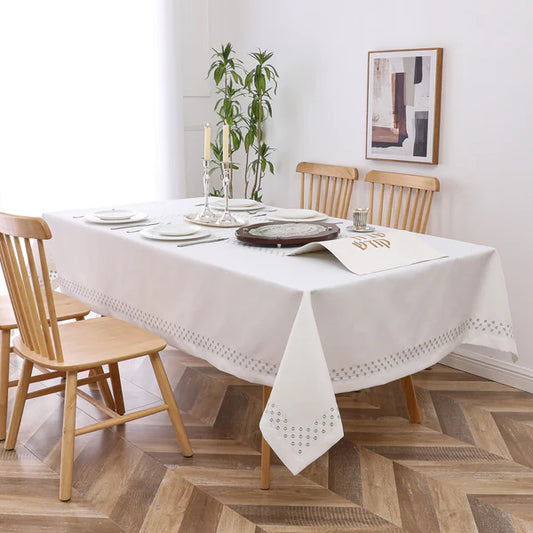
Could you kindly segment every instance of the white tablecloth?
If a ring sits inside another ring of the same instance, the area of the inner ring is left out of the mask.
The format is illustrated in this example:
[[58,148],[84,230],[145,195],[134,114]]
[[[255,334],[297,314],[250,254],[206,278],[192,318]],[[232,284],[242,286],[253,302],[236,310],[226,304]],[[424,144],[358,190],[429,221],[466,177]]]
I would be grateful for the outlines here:
[[[209,361],[218,368],[249,381],[274,387],[260,426],[267,441],[293,473],[299,472],[342,437],[343,431],[334,394],[383,384],[416,372],[440,360],[462,343],[477,344],[517,354],[501,263],[494,248],[428,236],[419,236],[448,257],[361,276],[351,273],[328,251],[289,257],[286,249],[261,248],[237,242],[232,229],[213,229],[214,233],[231,237],[228,241],[177,248],[176,243],[148,240],[139,235],[74,218],[80,211],[44,214],[54,234],[50,247],[62,290],[90,305],[96,312],[121,318],[148,328],[182,350]],[[178,222],[185,213],[197,211],[198,198],[130,206],[148,213],[151,221]]]

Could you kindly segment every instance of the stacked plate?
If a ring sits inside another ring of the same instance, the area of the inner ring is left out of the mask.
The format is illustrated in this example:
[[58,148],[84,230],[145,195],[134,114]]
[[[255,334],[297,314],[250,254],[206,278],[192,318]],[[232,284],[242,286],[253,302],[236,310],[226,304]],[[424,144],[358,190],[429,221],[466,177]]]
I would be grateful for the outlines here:
[[325,220],[328,216],[313,210],[305,209],[278,209],[276,212],[268,214],[268,219],[278,221],[299,222],[313,222]]
[[[263,207],[263,204],[254,200],[248,199],[228,199],[228,209],[231,211],[252,211],[260,209]],[[222,198],[218,198],[211,201],[210,206],[214,209],[221,210],[225,210],[225,200]]]
[[93,223],[108,224],[117,224],[133,222],[138,222],[147,219],[148,217],[146,213],[139,212],[131,210],[115,208],[110,209],[100,210],[85,217],[85,220]]
[[167,241],[198,240],[209,236],[210,232],[203,228],[189,224],[173,224],[169,223],[145,228],[139,233],[144,237],[149,239]]

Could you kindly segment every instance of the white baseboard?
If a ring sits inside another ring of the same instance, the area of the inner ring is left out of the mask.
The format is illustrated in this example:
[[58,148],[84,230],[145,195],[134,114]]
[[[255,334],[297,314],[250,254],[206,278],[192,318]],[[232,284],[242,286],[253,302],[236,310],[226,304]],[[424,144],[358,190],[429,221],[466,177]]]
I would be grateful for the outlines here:
[[518,389],[533,393],[533,369],[526,368],[515,364],[499,360],[494,358],[467,348],[459,348],[441,361],[442,364],[507,385],[514,387]]

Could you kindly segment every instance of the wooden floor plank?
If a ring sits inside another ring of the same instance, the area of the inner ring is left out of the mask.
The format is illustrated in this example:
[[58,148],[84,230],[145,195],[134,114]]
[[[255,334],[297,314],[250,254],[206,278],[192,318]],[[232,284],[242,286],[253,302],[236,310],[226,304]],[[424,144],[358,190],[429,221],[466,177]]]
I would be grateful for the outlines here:
[[[533,395],[437,364],[413,377],[423,419],[421,425],[410,425],[399,382],[337,397],[346,436],[324,456],[295,477],[274,458],[271,491],[259,490],[260,467],[258,422],[261,415],[261,388],[216,370],[206,362],[169,348],[162,355],[196,455],[190,459],[182,458],[166,412],[76,439],[73,500],[67,505],[57,499],[62,396],[58,394],[29,403],[23,419],[19,443],[15,452],[0,452],[0,530],[18,532],[48,531],[74,533],[89,531],[141,533],[317,533],[377,532],[469,533],[533,533]],[[121,368],[126,406],[154,406],[160,397],[149,365],[141,359],[127,363]],[[89,403],[80,401],[77,416],[79,423],[90,423],[102,417]],[[15,376],[20,364],[17,360],[9,366]]]

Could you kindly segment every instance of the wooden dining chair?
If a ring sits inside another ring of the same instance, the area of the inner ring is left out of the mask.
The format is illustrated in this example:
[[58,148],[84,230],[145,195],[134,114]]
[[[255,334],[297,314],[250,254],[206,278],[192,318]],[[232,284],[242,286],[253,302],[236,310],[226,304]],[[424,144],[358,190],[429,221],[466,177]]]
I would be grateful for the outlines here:
[[[9,388],[18,386],[18,379],[9,380],[9,373],[10,355],[13,350],[10,342],[13,331],[17,329],[16,318],[8,295],[0,295],[0,334],[1,338],[0,359],[0,440],[4,440],[6,436],[8,404],[8,393]],[[89,385],[96,385],[107,407],[114,410],[120,414],[124,413],[124,403],[121,388],[117,386],[120,384],[120,377],[116,376],[111,382],[113,390],[112,396],[106,377],[100,377],[104,373],[103,369],[97,369],[93,374],[94,379]],[[90,312],[90,308],[81,302],[68,296],[54,291],[53,296],[58,321],[75,320],[83,320]],[[41,369],[43,373],[32,377],[30,382],[44,381],[58,377],[55,373],[46,372],[45,369]],[[91,401],[83,391],[79,391],[80,395]]]
[[[107,428],[167,410],[183,455],[189,458],[193,454],[181,416],[159,354],[166,345],[165,341],[144,329],[114,318],[103,317],[58,324],[56,308],[50,283],[43,241],[51,238],[50,230],[44,219],[0,214],[0,259],[20,335],[13,339],[14,352],[24,359],[5,445],[5,450],[12,450],[15,446],[26,400],[64,390],[64,412],[61,451],[59,499],[65,501],[71,498],[75,436]],[[83,427],[75,428],[77,388],[95,377],[77,379],[79,372],[94,370],[102,377],[113,377],[112,373],[100,374],[103,364],[116,369],[119,362],[148,355],[149,356],[163,399],[164,404],[121,415],[102,404],[98,407],[110,418]],[[66,376],[66,383],[30,392],[28,390],[34,365]],[[40,287],[39,273],[45,288]]]
[[[365,182],[370,182],[369,217],[369,223],[421,233],[425,233],[430,212],[434,193],[439,191],[440,183],[438,178],[373,170],[366,173]],[[374,204],[378,204],[376,210]]]
[[358,178],[358,170],[354,168],[335,165],[305,162],[301,162],[296,166],[296,171],[301,173],[301,188],[300,207],[315,210],[333,217],[347,218],[354,183]]

